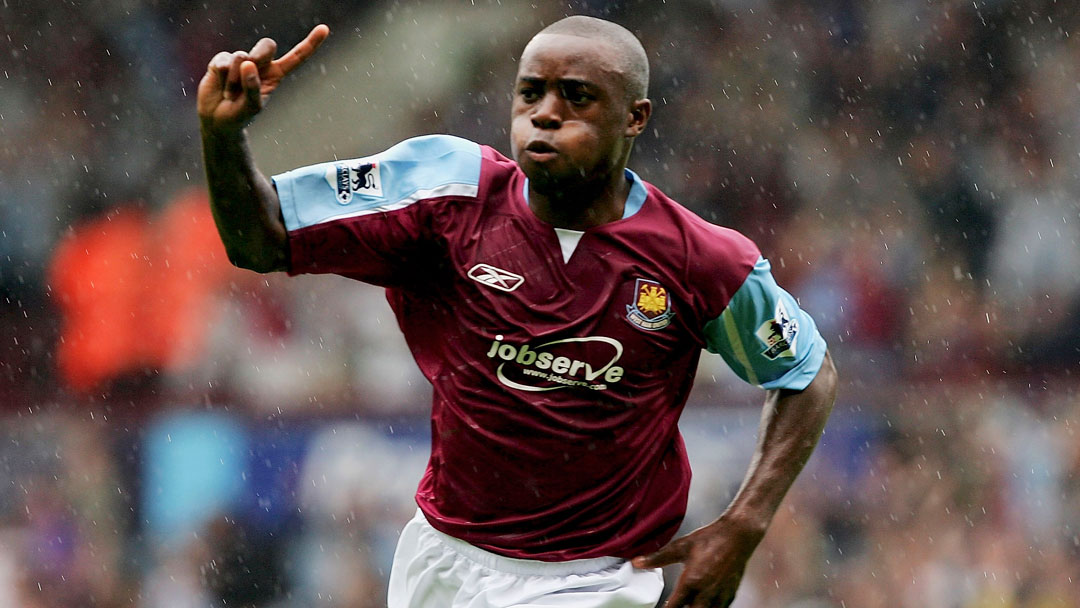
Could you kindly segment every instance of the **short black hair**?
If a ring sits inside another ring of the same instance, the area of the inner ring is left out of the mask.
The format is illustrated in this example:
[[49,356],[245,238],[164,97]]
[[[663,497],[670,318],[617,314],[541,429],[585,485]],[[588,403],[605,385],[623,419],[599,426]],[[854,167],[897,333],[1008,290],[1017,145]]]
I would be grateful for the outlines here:
[[601,19],[587,16],[576,15],[564,18],[549,25],[540,31],[536,36],[548,34],[577,36],[602,41],[610,45],[615,51],[621,62],[619,68],[625,79],[627,93],[634,101],[647,98],[649,75],[649,67],[647,55],[641,43],[635,35],[621,25]]

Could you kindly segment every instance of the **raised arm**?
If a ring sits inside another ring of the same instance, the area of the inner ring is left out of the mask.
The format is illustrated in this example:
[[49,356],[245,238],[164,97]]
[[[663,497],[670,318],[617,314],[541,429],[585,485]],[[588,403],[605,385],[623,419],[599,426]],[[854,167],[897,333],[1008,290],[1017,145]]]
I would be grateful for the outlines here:
[[747,562],[762,539],[783,498],[811,455],[823,431],[836,396],[837,374],[828,353],[814,380],[802,391],[778,390],[768,391],[759,431],[758,445],[743,483],[728,508],[716,521],[670,543],[652,555],[633,559],[635,567],[650,568],[681,562],[686,565],[665,608],[728,606],[733,600]]
[[287,262],[285,226],[281,215],[279,198],[271,182],[256,168],[249,149],[245,129],[284,77],[311,56],[329,34],[328,26],[320,25],[314,28],[305,39],[282,57],[274,59],[278,45],[269,38],[261,39],[249,52],[219,53],[211,60],[198,88],[197,104],[211,207],[217,227],[231,262],[237,266],[261,272],[284,270]]

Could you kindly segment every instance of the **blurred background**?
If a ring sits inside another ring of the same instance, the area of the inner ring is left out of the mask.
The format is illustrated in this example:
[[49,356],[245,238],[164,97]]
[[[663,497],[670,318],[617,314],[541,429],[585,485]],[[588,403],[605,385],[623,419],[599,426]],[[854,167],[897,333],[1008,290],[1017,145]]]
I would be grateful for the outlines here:
[[[751,563],[735,606],[1045,608],[1080,606],[1080,240],[1080,52],[1077,8],[1064,0],[739,0],[527,2],[518,0],[225,2],[2,0],[0,24],[0,607],[379,607],[397,532],[415,510],[412,494],[427,458],[429,388],[410,359],[381,291],[336,277],[258,276],[228,266],[207,209],[193,94],[208,61],[218,50],[246,49],[267,35],[287,49],[321,21],[334,33],[314,59],[288,79],[249,131],[255,156],[267,174],[324,160],[368,155],[412,135],[449,132],[508,151],[509,102],[516,57],[533,32],[568,13],[613,18],[638,34],[652,59],[653,126],[637,145],[631,168],[707,219],[739,229],[758,241],[783,285],[814,315],[836,358],[844,384],[824,438]],[[726,506],[750,459],[762,397],[706,354],[683,423],[695,471],[687,530],[708,521]]]

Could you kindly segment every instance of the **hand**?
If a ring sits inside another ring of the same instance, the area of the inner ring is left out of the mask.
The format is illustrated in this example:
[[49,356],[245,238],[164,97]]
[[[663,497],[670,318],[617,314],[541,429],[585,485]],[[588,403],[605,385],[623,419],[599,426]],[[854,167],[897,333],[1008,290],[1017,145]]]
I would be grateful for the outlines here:
[[764,535],[764,530],[737,524],[724,515],[718,520],[683,537],[675,539],[651,555],[633,558],[632,563],[634,567],[645,569],[661,567],[676,563],[684,563],[684,569],[664,608],[726,608],[732,603],[741,580],[748,560]]
[[214,56],[198,86],[197,103],[198,114],[204,129],[243,129],[262,108],[266,98],[275,90],[283,78],[309,58],[329,35],[329,28],[321,23],[311,31],[306,38],[279,59],[273,59],[277,49],[275,41],[269,38],[260,39],[249,52],[239,51],[233,53],[221,52]]

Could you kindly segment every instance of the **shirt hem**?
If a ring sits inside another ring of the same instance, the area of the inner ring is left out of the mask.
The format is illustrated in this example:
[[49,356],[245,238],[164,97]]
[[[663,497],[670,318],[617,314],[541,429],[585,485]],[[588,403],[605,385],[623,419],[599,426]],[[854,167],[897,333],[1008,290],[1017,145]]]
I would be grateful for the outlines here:
[[546,561],[509,557],[493,553],[438,530],[428,521],[422,510],[418,508],[414,519],[422,525],[426,533],[431,535],[454,552],[482,566],[505,573],[523,576],[563,576],[592,573],[620,566],[628,560],[621,558],[607,556],[603,557],[557,561]]

